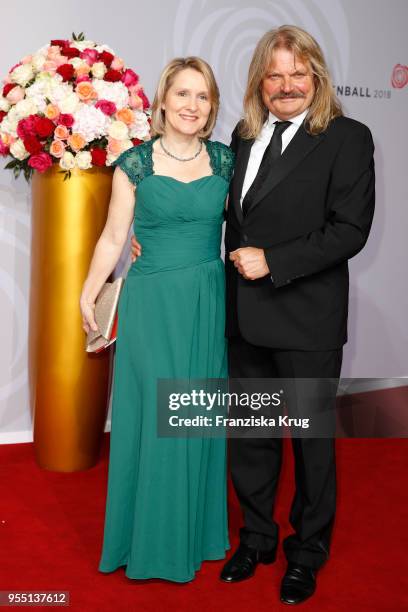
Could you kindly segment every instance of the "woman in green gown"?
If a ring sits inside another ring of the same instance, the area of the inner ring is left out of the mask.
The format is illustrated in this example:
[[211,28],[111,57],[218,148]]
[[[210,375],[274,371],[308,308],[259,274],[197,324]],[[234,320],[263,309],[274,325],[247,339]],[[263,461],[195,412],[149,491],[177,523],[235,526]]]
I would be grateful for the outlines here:
[[225,308],[224,265],[220,255],[221,233],[225,203],[233,168],[233,153],[226,145],[209,139],[218,111],[219,93],[211,68],[201,58],[174,59],[163,71],[152,107],[152,140],[124,151],[116,160],[108,219],[95,251],[81,297],[84,331],[95,326],[93,315],[95,298],[119,259],[131,222],[144,251],[130,267],[120,298],[113,385],[110,454],[103,548],[98,570],[109,573],[123,565],[127,577],[137,579],[160,578],[177,582],[191,581],[204,560],[223,559],[229,546],[227,524],[226,479],[226,437],[159,437],[157,431],[157,379],[227,378],[227,347],[224,335]]

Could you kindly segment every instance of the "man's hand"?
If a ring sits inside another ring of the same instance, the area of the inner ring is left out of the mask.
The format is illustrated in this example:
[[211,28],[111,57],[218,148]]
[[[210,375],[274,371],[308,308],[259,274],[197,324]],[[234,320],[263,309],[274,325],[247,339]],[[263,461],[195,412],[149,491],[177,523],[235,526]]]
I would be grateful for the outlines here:
[[141,244],[136,240],[135,236],[132,235],[131,240],[131,260],[133,264],[140,255],[141,257],[142,249]]
[[231,252],[229,255],[230,260],[232,261],[240,274],[247,280],[255,280],[270,274],[270,272],[265,257],[263,249],[252,247],[244,247]]

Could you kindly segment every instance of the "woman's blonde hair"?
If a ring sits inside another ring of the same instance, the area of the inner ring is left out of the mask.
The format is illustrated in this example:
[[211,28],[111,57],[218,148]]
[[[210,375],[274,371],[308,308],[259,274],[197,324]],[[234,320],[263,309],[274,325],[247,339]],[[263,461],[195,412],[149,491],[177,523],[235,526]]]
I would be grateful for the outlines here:
[[195,70],[203,76],[207,86],[209,94],[211,106],[211,110],[206,124],[198,135],[205,139],[209,138],[214,128],[219,108],[219,90],[212,70],[209,64],[201,58],[194,56],[190,56],[185,58],[176,58],[168,63],[161,74],[152,105],[151,128],[152,136],[165,134],[165,111],[161,108],[166,96],[178,73],[188,68]]
[[278,28],[266,32],[257,45],[249,68],[247,89],[244,98],[244,117],[241,122],[239,132],[242,138],[246,139],[257,138],[268,115],[268,111],[262,99],[261,90],[262,82],[273,60],[273,54],[276,49],[286,49],[292,51],[295,57],[310,64],[311,69],[314,79],[315,93],[305,121],[305,128],[310,134],[314,135],[326,130],[332,119],[343,114],[340,101],[336,97],[326,63],[321,48],[313,37],[301,28],[294,26],[284,25]]

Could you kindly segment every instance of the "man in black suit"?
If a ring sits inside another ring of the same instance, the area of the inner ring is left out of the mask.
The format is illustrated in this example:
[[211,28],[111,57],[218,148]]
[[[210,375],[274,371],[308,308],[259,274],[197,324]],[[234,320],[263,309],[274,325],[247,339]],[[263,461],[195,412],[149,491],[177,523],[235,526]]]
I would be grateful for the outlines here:
[[[235,172],[230,189],[225,240],[227,277],[227,334],[229,338],[230,377],[235,378],[294,378],[339,379],[342,359],[342,348],[347,339],[348,289],[348,260],[362,249],[368,237],[374,210],[374,147],[370,131],[365,125],[343,116],[340,104],[336,99],[322,52],[315,40],[302,29],[292,26],[283,26],[265,34],[258,44],[251,63],[244,103],[244,117],[234,129],[231,145],[236,154]],[[288,565],[281,584],[281,601],[290,604],[299,603],[312,595],[316,586],[316,572],[328,558],[336,501],[335,442],[334,437],[292,438],[295,466],[296,490],[289,519],[295,532],[282,542]],[[282,438],[243,438],[230,439],[230,465],[233,482],[243,511],[244,525],[240,533],[240,545],[221,573],[221,579],[227,582],[237,582],[252,576],[258,563],[270,563],[275,559],[279,529],[272,517],[281,461]],[[315,406],[317,411],[335,411],[334,400],[322,393],[321,406]]]

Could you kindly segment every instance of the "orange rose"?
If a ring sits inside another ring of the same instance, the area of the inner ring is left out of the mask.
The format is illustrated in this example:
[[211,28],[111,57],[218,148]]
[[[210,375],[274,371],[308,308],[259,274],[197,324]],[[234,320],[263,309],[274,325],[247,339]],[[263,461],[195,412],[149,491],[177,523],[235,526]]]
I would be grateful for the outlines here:
[[59,139],[61,140],[65,140],[67,139],[69,135],[69,131],[67,127],[63,125],[58,125],[55,130],[54,133],[54,137]]
[[112,138],[108,140],[108,144],[107,146],[108,152],[112,153],[114,155],[119,155],[122,151],[123,142],[118,140]]
[[142,110],[143,108],[143,102],[141,98],[134,92],[132,92],[129,97],[129,103],[131,107],[136,109],[138,110]]
[[61,158],[63,155],[65,151],[65,146],[63,142],[59,140],[55,140],[51,143],[50,150],[50,154],[57,158]]
[[91,99],[97,98],[97,93],[89,81],[82,81],[77,85],[76,89],[76,93],[81,100],[84,101],[93,100]]
[[81,65],[76,68],[76,75],[77,77],[86,76],[88,75],[92,67],[85,63],[86,64]]
[[80,150],[85,146],[86,142],[82,135],[79,133],[72,133],[68,138],[68,143],[71,148],[76,152]]
[[44,112],[45,116],[49,119],[54,120],[59,116],[60,112],[57,106],[53,104],[49,103],[51,104],[48,104]]
[[124,122],[127,125],[131,125],[134,120],[134,114],[131,109],[127,108],[124,108],[119,110],[116,114],[116,118],[120,121]]
[[10,134],[5,132],[1,134],[1,137],[3,144],[7,146],[11,146],[16,140],[17,139]]

